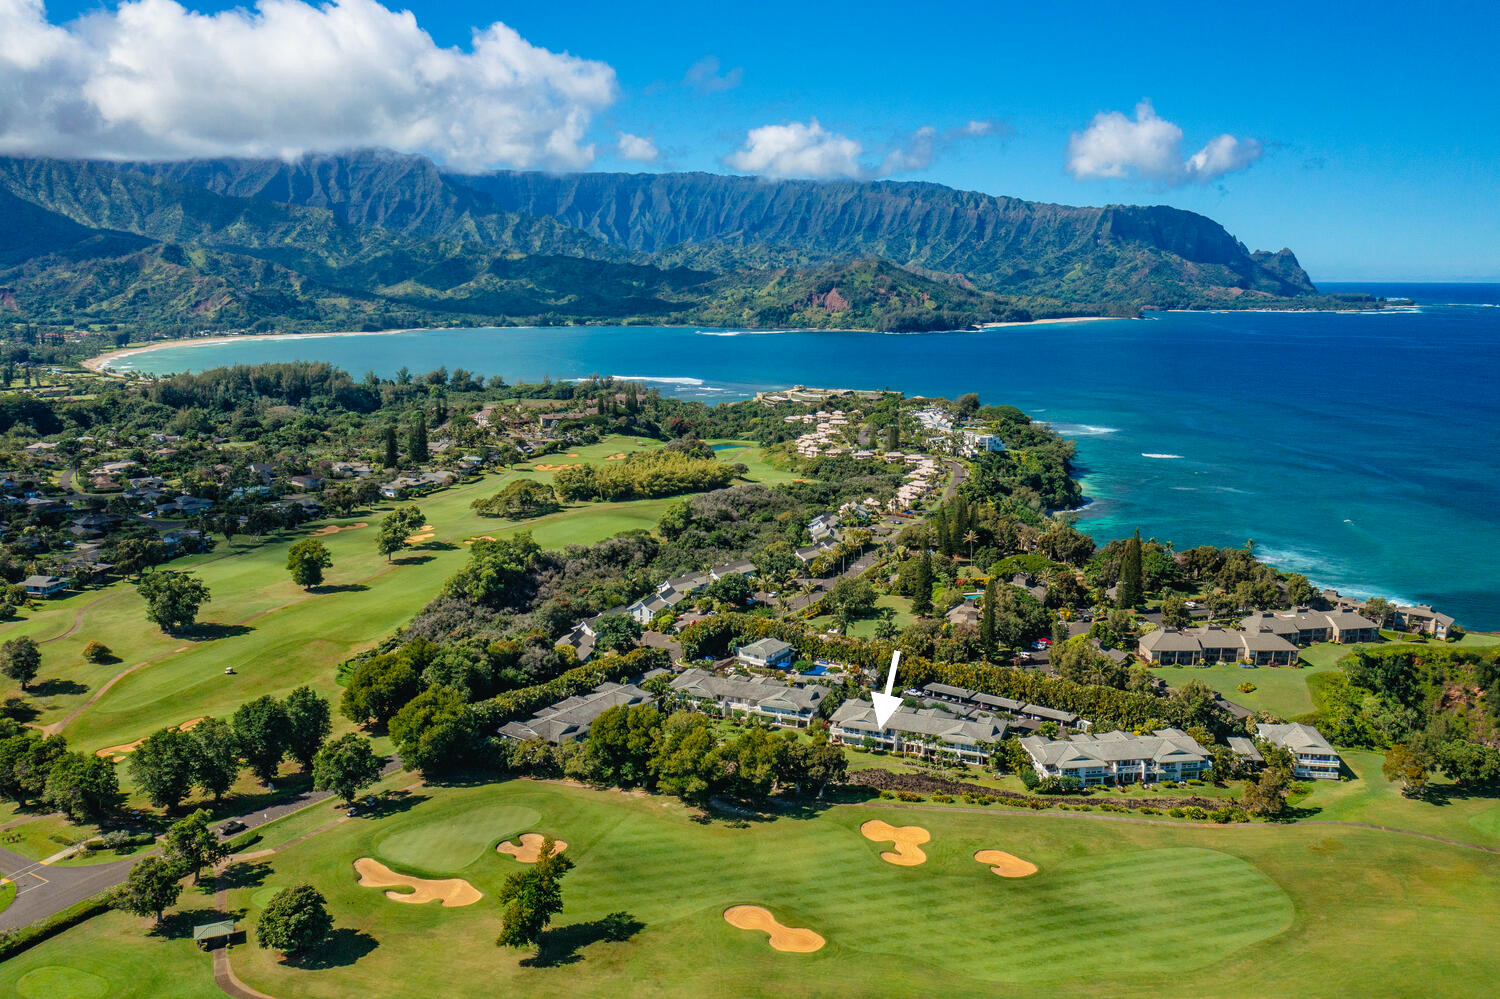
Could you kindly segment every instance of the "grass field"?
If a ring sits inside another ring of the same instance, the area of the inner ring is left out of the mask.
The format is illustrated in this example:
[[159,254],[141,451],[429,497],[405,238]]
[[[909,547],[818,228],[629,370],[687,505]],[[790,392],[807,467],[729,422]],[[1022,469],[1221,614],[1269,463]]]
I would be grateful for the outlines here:
[[[1300,654],[1301,668],[1279,667],[1243,668],[1234,664],[1203,667],[1155,667],[1151,671],[1174,687],[1193,679],[1200,680],[1232,701],[1255,711],[1263,710],[1287,719],[1309,714],[1317,708],[1314,692],[1320,675],[1335,670],[1339,661],[1357,649],[1376,646],[1323,643],[1303,649]],[[1470,633],[1457,643],[1432,643],[1430,647],[1480,649],[1500,644],[1500,636],[1481,633]],[[1256,690],[1249,693],[1238,691],[1238,684],[1248,681],[1256,685]]]
[[[468,556],[468,539],[529,531],[544,548],[591,543],[630,529],[652,530],[673,499],[575,504],[556,514],[520,523],[478,517],[469,505],[518,477],[551,478],[525,465],[416,500],[435,530],[432,539],[389,564],[374,551],[374,526],[392,505],[358,517],[320,523],[372,525],[323,537],[335,561],[322,587],[308,594],[293,584],[285,569],[286,547],[306,531],[253,542],[249,538],[173,564],[173,569],[191,569],[209,585],[213,599],[199,612],[201,626],[186,636],[167,636],[148,623],[134,585],[126,581],[52,602],[3,628],[5,637],[27,634],[42,643],[43,663],[35,697],[41,724],[59,728],[77,747],[90,750],[131,742],[161,727],[202,716],[228,714],[242,702],[265,693],[282,694],[303,682],[326,694],[335,694],[333,665],[383,638],[425,605]],[[542,463],[601,462],[616,453],[658,444],[615,437],[576,450],[577,459],[548,455]],[[118,661],[94,665],[82,661],[82,647],[95,638],[109,645]]]
[[[1493,938],[1500,929],[1500,858],[1470,849],[1385,832],[1332,825],[1167,826],[1066,815],[838,806],[814,816],[763,823],[703,823],[672,800],[516,781],[472,788],[422,788],[386,817],[345,821],[236,872],[231,902],[250,923],[277,888],[307,880],[326,893],[339,930],[331,947],[295,968],[254,947],[234,949],[233,966],[247,984],[278,997],[408,994],[441,981],[443,995],[946,995],[1045,994],[1058,996],[1485,995],[1500,969],[1500,954],[1488,947],[1454,946]],[[102,977],[109,996],[193,995],[210,979],[209,961],[177,940],[146,936],[144,921],[110,915],[69,931],[0,966],[0,993],[21,985],[40,968],[66,966]],[[565,838],[575,863],[544,964],[492,945],[500,921],[493,894],[517,863],[493,851],[495,843],[527,830]],[[487,896],[464,909],[401,905],[357,884],[350,863],[371,856],[405,874],[465,878]],[[734,904],[764,905],[786,925],[809,927],[829,941],[816,955],[771,951],[762,935],[735,930],[720,915]],[[925,865],[893,868],[857,829],[871,817],[930,829]],[[1003,849],[1040,866],[1033,877],[1001,880],[971,858],[980,849]],[[202,914],[207,896],[187,892],[182,906],[199,914],[172,922],[175,933]],[[606,927],[622,925],[629,939],[610,940]],[[173,988],[161,987],[167,969],[176,969]]]

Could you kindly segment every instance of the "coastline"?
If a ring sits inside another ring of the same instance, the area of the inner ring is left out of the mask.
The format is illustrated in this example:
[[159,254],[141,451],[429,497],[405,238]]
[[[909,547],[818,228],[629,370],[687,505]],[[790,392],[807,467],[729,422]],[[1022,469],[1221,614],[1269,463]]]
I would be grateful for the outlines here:
[[379,336],[423,331],[417,328],[373,331],[342,331],[307,333],[257,334],[251,335],[241,334],[194,338],[181,338],[155,341],[145,344],[116,349],[79,362],[80,366],[95,373],[109,376],[123,377],[109,367],[113,363],[124,358],[169,348],[230,343],[246,340],[266,341],[353,336]]
[[[112,369],[111,365],[125,358],[168,348],[202,346],[239,342],[243,340],[270,341],[358,336],[377,336],[429,331],[433,328],[404,328],[373,331],[339,331],[304,333],[240,334],[153,341],[149,343],[112,350],[80,362],[80,366],[97,374],[116,377],[124,376]],[[978,324],[976,328],[980,329],[1111,320],[1119,317],[1097,316],[1038,319],[1024,322],[1012,321]],[[723,335],[767,335],[796,332],[826,332],[820,329],[775,329],[771,330],[736,330]],[[881,333],[876,330],[849,330],[840,332]]]

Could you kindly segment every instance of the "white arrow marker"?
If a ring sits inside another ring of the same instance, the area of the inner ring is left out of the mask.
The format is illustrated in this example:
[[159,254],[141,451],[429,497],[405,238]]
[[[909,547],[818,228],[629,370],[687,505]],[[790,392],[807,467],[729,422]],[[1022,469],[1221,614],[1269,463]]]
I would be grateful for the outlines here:
[[892,694],[894,684],[901,653],[897,649],[893,654],[884,693],[872,692],[872,697],[878,725],[883,729],[890,717],[901,703],[901,698]]

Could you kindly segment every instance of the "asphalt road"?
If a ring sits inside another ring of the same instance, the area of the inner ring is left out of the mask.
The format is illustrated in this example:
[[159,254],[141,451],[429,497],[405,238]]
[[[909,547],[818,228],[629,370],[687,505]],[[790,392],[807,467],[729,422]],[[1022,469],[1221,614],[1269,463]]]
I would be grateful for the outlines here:
[[6,849],[0,849],[0,875],[16,883],[17,894],[11,905],[0,912],[0,932],[17,929],[47,917],[123,882],[136,858],[129,858],[102,864],[78,867],[62,867],[46,865]]
[[[136,861],[154,851],[146,851],[120,860],[88,866],[64,867],[44,864],[0,847],[0,875],[17,883],[17,894],[12,904],[0,913],[0,932],[17,929],[45,918],[123,882]],[[292,796],[276,804],[237,816],[221,818],[214,823],[216,829],[235,817],[251,830],[331,797],[330,792],[309,790]],[[399,761],[393,758],[383,770],[383,777],[399,769]]]

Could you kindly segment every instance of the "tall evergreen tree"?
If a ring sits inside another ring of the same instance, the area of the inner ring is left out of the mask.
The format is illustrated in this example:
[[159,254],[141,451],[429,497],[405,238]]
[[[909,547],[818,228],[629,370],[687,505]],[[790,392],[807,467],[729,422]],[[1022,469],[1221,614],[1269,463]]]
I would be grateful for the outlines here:
[[429,458],[427,431],[427,416],[425,412],[419,412],[414,423],[409,432],[408,451],[409,458],[413,464],[425,463]]
[[399,456],[397,444],[397,433],[395,425],[386,425],[384,432],[384,467],[389,468],[396,468],[399,464]]
[[980,630],[980,639],[986,655],[992,655],[995,649],[996,629],[996,610],[998,602],[999,579],[992,576],[988,582],[984,591]]
[[931,596],[933,577],[932,565],[930,556],[925,550],[921,556],[915,578],[913,582],[912,612],[920,616],[926,616],[932,613],[933,607]]
[[1122,608],[1133,608],[1139,605],[1143,598],[1142,557],[1141,541],[1138,528],[1127,544],[1123,556],[1117,594],[1117,605]]

